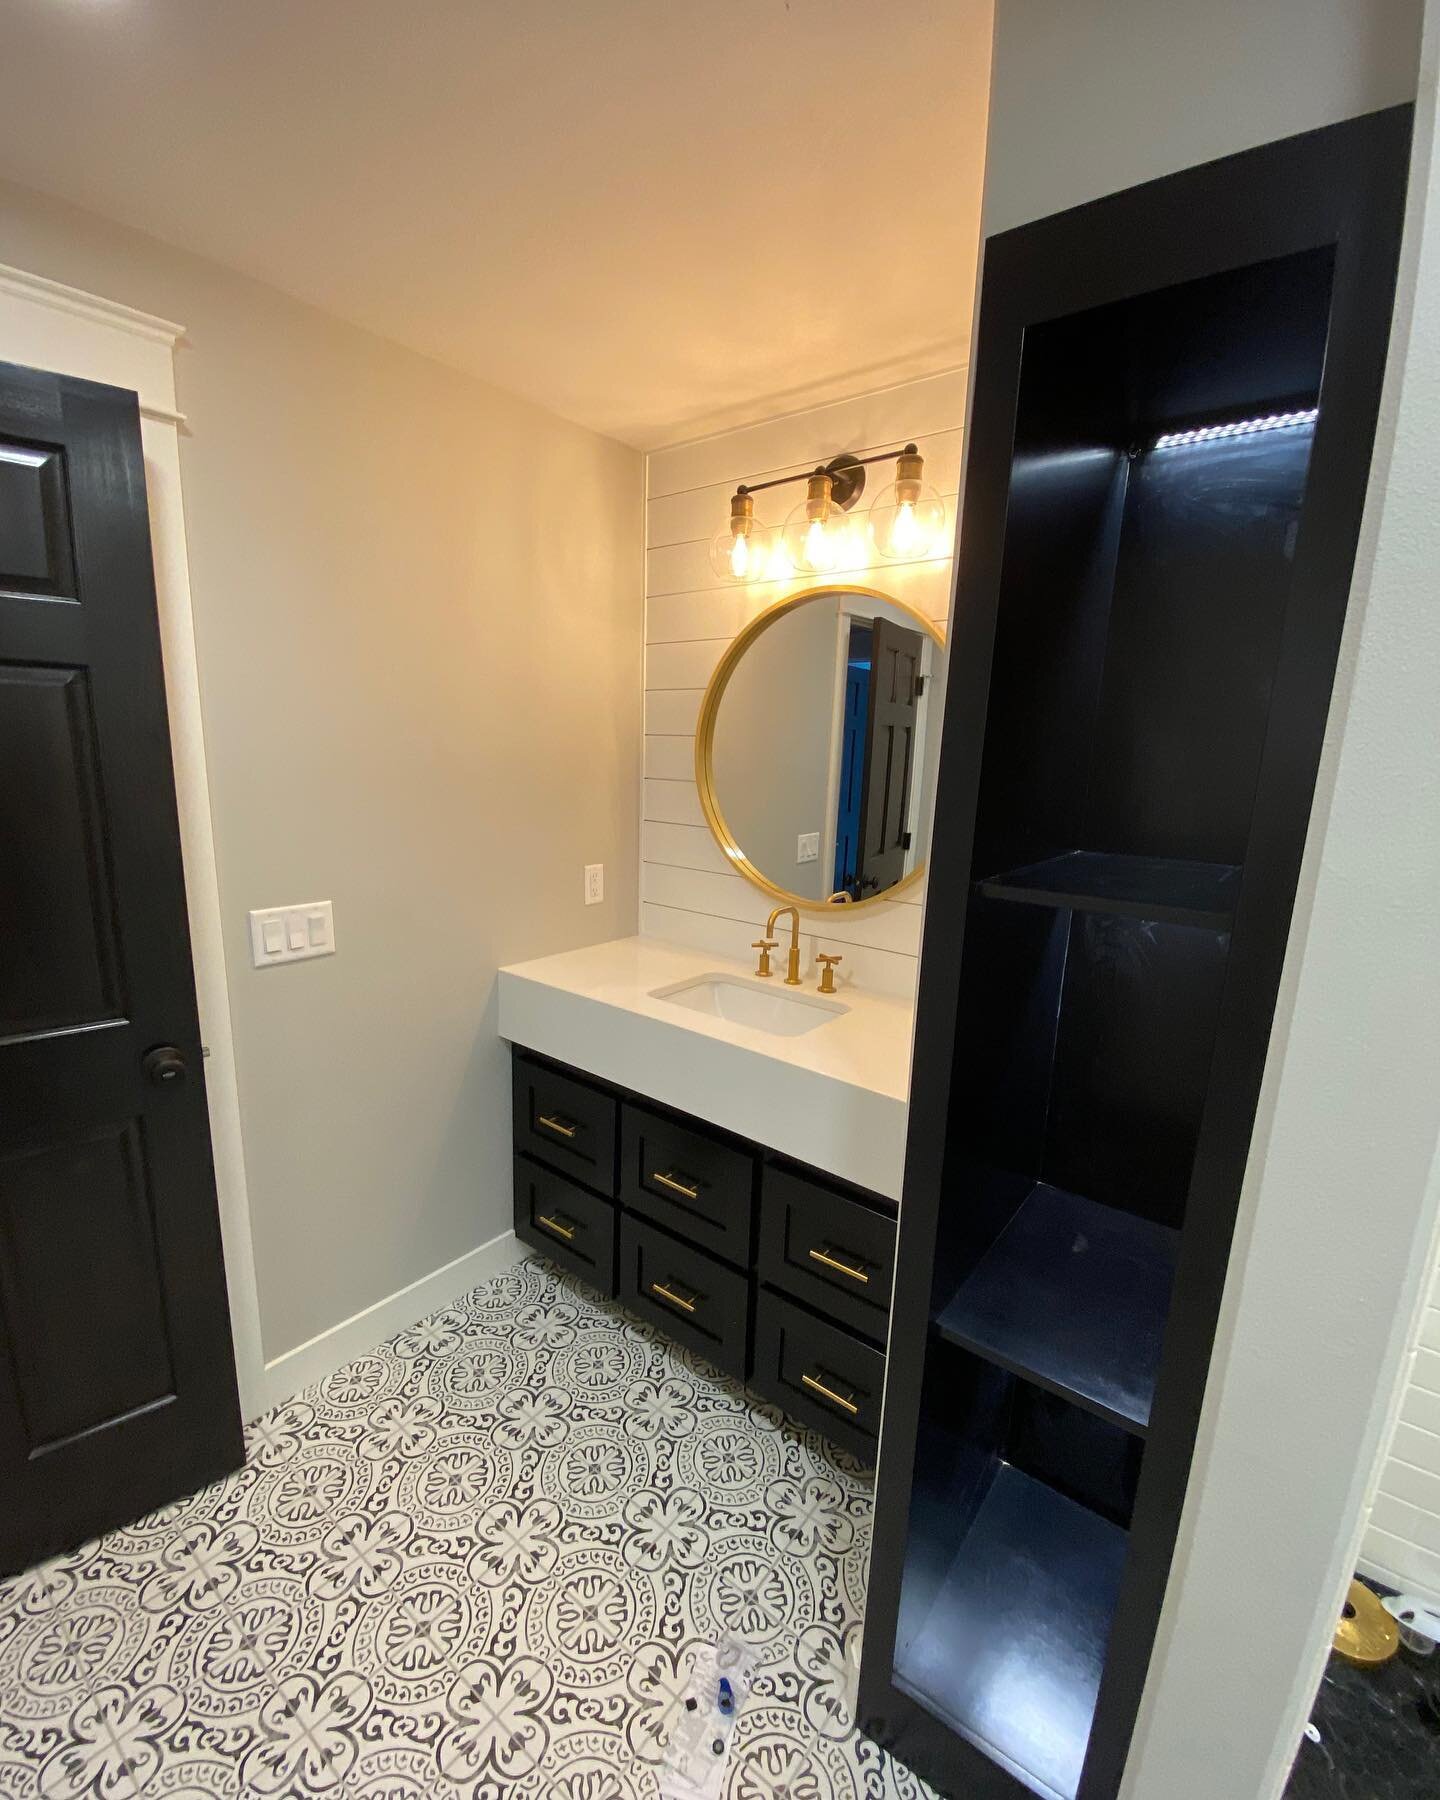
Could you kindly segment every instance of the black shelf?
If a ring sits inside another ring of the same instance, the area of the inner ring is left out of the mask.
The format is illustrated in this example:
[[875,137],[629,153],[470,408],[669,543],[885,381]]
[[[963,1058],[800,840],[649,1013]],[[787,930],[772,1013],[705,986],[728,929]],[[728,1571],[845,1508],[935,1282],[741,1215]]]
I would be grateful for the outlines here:
[[985,878],[977,883],[980,893],[989,898],[1033,905],[1118,914],[1160,922],[1229,930],[1239,887],[1238,865],[1074,850]]
[[941,1336],[1018,1376],[1138,1435],[1147,1431],[1179,1235],[1171,1229],[1043,1183],[1033,1187],[1011,1221],[935,1321]]
[[1003,1764],[1033,1791],[1054,1800],[1073,1800],[1085,1755],[1127,1546],[1126,1532],[1008,1464],[1001,1464],[920,1629],[896,1657],[895,1679],[913,1699]]

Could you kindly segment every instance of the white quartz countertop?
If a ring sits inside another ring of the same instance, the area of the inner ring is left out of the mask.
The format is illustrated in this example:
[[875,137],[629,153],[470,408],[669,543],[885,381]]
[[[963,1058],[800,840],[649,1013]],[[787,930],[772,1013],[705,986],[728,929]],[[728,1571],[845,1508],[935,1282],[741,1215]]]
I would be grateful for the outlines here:
[[502,1037],[897,1200],[901,1192],[914,1009],[907,1002],[842,986],[834,997],[848,1009],[803,1035],[783,1037],[675,1005],[651,990],[710,974],[742,979],[769,993],[813,992],[813,978],[800,990],[787,990],[778,976],[758,982],[750,966],[660,940],[635,936],[508,966],[499,971],[499,1032]]

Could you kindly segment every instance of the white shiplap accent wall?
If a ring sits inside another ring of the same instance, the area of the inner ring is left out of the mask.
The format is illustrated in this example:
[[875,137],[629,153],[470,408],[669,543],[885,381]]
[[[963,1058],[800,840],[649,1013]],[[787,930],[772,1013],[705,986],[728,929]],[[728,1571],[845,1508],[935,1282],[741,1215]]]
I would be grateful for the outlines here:
[[1440,1603],[1440,1265],[1436,1264],[1394,1432],[1382,1466],[1362,1550],[1362,1569],[1394,1586],[1417,1591]]
[[[963,369],[650,454],[647,481],[645,739],[641,888],[641,933],[745,960],[773,902],[730,869],[703,820],[693,774],[694,733],[703,690],[727,645],[758,612],[805,583],[763,583],[741,586],[720,581],[709,568],[709,541],[728,516],[728,501],[736,485],[809,470],[845,450],[863,456],[917,442],[926,459],[926,477],[957,511],[966,382]],[[919,882],[894,903],[847,919],[839,908],[834,925],[803,935],[807,969],[820,949],[844,956],[836,978],[907,998],[915,990],[924,884]],[[852,570],[834,580],[882,589],[945,626],[951,603],[952,557]],[[777,525],[805,492],[799,485],[757,497],[757,514]],[[870,468],[862,505],[893,478],[893,465]]]

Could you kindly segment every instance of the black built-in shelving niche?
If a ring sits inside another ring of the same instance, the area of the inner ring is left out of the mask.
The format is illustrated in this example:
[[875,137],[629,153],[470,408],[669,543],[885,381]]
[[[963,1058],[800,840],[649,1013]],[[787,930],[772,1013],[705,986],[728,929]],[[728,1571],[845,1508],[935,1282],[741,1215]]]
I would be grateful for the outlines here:
[[[862,1726],[944,1791],[989,1800],[1031,1792],[1059,1800],[1110,1800],[1118,1791],[1148,1665],[1190,1466],[1334,671],[1378,405],[1403,199],[1409,113],[1401,108],[1230,158],[994,238],[987,243],[941,773],[932,852],[860,1708]],[[1317,421],[1160,447],[1165,431],[1316,407]]]
[[1043,906],[1058,906],[1153,921],[1228,929],[1238,895],[1240,871],[1237,866],[1158,857],[1074,850],[980,880],[979,891],[987,897]]
[[935,1319],[940,1336],[1094,1414],[1143,1436],[1148,1428],[1178,1237],[1174,1229],[1039,1182]]

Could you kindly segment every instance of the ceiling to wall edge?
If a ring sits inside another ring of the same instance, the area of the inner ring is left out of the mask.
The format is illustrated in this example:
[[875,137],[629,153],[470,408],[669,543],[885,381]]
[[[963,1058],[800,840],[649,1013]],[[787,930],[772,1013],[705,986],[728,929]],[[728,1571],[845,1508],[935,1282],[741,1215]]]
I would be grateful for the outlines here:
[[[656,457],[692,449],[749,431],[800,419],[946,377],[957,377],[964,383],[966,399],[958,416],[948,424],[933,424],[902,433],[864,442],[835,439],[835,453],[867,454],[894,445],[897,450],[911,437],[933,437],[942,431],[963,430],[967,423],[970,361],[968,354],[962,359],[907,378],[874,386],[861,386],[824,401],[787,410],[764,413],[738,423],[698,431],[687,437],[643,446],[645,501],[669,497],[680,488],[659,496],[651,493],[651,464]],[[805,460],[756,465],[702,486],[728,485],[732,479],[753,481],[809,471],[812,463]]]
[[929,364],[909,366],[904,372],[890,364],[852,371],[775,394],[749,396],[724,408],[678,421],[637,446],[646,454],[681,449],[763,425],[815,413],[858,399],[883,394],[949,375],[968,375],[971,345],[968,339],[947,347],[943,358]]
[[[914,358],[826,376],[781,392],[759,393],[731,401],[722,408],[680,416],[657,432],[631,438],[601,431],[587,421],[559,411],[524,390],[493,380],[456,360],[441,356],[380,330],[345,311],[321,306],[294,290],[54,194],[19,186],[40,201],[60,206],[141,239],[169,253],[253,283],[301,308],[549,414],[579,429],[620,444],[643,455],[684,448],[712,439],[968,370],[971,339],[946,344],[933,362]],[[62,311],[72,299],[78,312],[99,305],[113,317],[128,316],[142,332],[182,348],[186,328],[107,296],[92,295],[33,271],[0,262],[0,277],[16,278],[30,291],[44,287]]]

